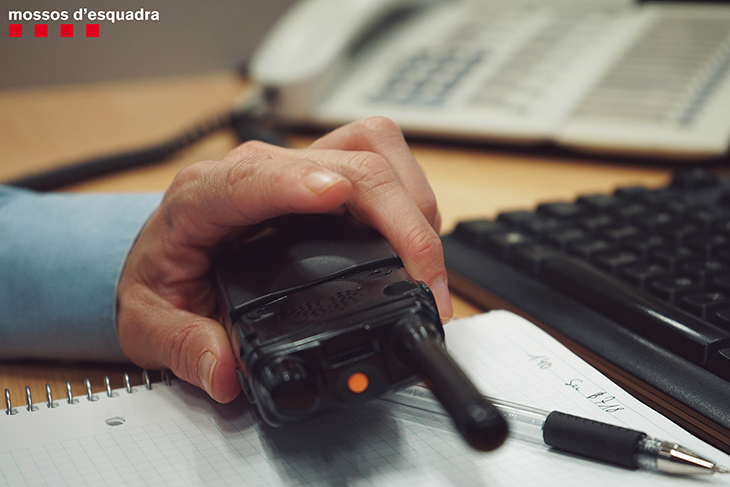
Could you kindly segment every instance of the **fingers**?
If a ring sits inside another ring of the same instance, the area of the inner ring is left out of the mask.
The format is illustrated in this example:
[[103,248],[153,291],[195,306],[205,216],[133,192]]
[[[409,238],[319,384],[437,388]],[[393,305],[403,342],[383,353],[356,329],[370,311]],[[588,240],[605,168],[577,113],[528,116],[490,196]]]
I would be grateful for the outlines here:
[[310,151],[336,150],[350,152],[367,152],[379,155],[388,163],[403,187],[436,231],[440,231],[440,219],[434,194],[421,168],[409,148],[399,127],[390,119],[383,117],[370,117],[339,128],[319,139],[304,150],[289,149],[270,145],[256,141],[248,142],[239,146],[224,157],[223,161],[233,161],[240,160],[255,154],[269,154],[275,158],[287,158],[297,154],[319,162],[317,153],[311,155]]
[[230,402],[240,393],[240,385],[237,378],[235,358],[224,327],[216,321],[190,312],[175,308],[145,287],[138,285],[125,296],[125,300],[119,302],[119,339],[125,353],[134,362],[144,368],[168,368],[179,378],[202,388],[217,402]]
[[435,196],[421,168],[407,144],[402,132],[395,122],[385,117],[371,117],[339,128],[314,142],[309,148],[314,150],[331,149],[350,151],[359,151],[370,152],[380,155],[388,162],[402,185],[431,225],[438,234],[440,223]]
[[192,165],[179,173],[164,198],[160,217],[178,244],[195,247],[212,247],[234,228],[258,223],[264,220],[289,213],[327,213],[343,206],[351,191],[351,185],[345,177],[308,159],[274,159],[268,154],[251,154],[238,159],[231,158],[220,163],[206,162]]

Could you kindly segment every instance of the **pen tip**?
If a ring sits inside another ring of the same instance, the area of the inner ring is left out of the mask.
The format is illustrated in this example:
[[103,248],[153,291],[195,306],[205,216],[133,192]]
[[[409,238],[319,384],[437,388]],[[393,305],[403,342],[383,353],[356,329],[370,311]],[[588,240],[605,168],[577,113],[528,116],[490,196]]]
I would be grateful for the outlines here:
[[713,473],[721,473],[725,474],[730,473],[730,470],[729,470],[726,468],[719,465],[715,465],[713,468]]

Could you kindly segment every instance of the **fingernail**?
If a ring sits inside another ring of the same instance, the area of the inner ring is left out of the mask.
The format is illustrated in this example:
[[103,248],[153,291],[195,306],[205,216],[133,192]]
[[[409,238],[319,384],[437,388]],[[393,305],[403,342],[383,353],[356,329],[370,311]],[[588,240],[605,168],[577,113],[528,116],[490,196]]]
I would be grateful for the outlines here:
[[447,282],[446,277],[440,276],[429,286],[434,296],[442,322],[446,323],[452,319],[453,315],[453,309]]
[[338,174],[324,170],[317,170],[310,173],[304,180],[304,184],[308,189],[317,194],[321,194],[342,180],[344,178]]
[[214,370],[217,364],[217,360],[214,354],[209,351],[207,351],[200,357],[197,368],[199,376],[203,389],[212,397],[211,390],[212,378]]

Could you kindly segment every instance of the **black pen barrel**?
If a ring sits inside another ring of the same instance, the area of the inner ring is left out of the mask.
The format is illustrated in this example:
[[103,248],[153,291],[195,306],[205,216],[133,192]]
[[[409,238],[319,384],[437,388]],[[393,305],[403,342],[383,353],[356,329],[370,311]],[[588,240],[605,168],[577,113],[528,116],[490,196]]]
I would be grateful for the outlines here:
[[557,449],[585,457],[632,469],[639,468],[636,457],[639,443],[646,437],[645,433],[621,427],[563,413],[554,410],[548,415],[543,428],[543,440],[547,445]]

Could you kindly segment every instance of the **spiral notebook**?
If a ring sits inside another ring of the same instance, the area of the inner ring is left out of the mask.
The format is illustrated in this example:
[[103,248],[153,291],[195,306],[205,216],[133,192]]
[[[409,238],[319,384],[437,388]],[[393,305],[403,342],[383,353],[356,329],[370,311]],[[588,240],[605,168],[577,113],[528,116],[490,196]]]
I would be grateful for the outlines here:
[[[601,486],[718,484],[730,485],[728,478],[675,478],[647,472],[631,471],[562,454],[522,440],[510,438],[500,450],[485,454],[471,450],[454,431],[447,417],[380,400],[297,425],[274,429],[264,426],[243,397],[226,406],[212,402],[200,390],[175,380],[170,385],[155,383],[149,391],[143,386],[95,395],[93,402],[82,396],[72,405],[60,400],[53,409],[42,403],[31,413],[23,406],[16,406],[16,415],[0,414],[0,486],[45,485],[100,485],[395,486],[531,486]],[[724,465],[730,465],[730,457],[695,438],[659,414],[641,404],[535,326],[511,313],[497,311],[456,321],[446,327],[449,348],[486,394],[544,409],[555,409],[645,431],[659,438],[672,439]]]

